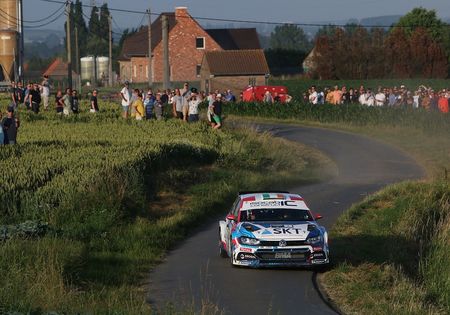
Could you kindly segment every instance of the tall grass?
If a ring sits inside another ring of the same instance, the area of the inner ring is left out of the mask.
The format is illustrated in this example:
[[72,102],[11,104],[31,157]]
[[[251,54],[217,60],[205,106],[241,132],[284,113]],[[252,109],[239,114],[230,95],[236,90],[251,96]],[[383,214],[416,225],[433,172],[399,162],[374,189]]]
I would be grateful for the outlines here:
[[389,314],[393,313],[416,314],[448,314],[450,310],[450,290],[449,241],[448,236],[450,232],[450,182],[425,183],[403,183],[387,188],[358,205],[354,206],[341,217],[333,229],[331,236],[336,267],[325,274],[324,282],[330,294],[348,314]]
[[[319,171],[332,164],[329,160],[314,150],[247,131],[214,131],[205,123],[187,124],[173,120],[161,121],[123,121],[114,104],[101,103],[102,112],[96,115],[85,113],[78,116],[61,117],[49,112],[37,115],[26,112],[19,112],[22,123],[19,133],[18,145],[0,147],[1,172],[0,177],[0,231],[9,231],[6,240],[0,241],[0,313],[15,311],[38,314],[53,311],[62,313],[125,314],[147,314],[152,310],[145,302],[145,289],[143,282],[152,266],[161,260],[166,250],[184,237],[197,224],[210,215],[227,208],[239,189],[258,189],[273,185],[281,187],[301,178],[305,181],[317,181],[323,174]],[[41,233],[14,233],[25,222],[32,222],[31,227],[47,226]]]

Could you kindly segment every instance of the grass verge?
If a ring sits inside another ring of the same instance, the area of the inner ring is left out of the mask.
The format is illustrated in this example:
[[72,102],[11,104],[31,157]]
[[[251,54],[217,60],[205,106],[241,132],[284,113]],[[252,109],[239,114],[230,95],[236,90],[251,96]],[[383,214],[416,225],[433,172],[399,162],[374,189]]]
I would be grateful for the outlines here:
[[202,123],[189,125],[176,121],[152,122],[125,122],[117,118],[119,113],[105,109],[98,115],[83,114],[66,118],[47,113],[37,116],[23,112],[18,146],[0,148],[2,166],[0,194],[2,205],[0,212],[1,229],[7,237],[0,241],[0,313],[14,312],[42,314],[52,311],[59,313],[124,314],[147,314],[152,310],[145,302],[145,280],[151,267],[161,261],[166,250],[183,238],[199,223],[228,206],[238,190],[288,186],[299,179],[305,182],[317,181],[325,176],[324,169],[332,169],[332,162],[320,153],[309,148],[247,131],[215,132]]
[[[291,117],[288,123],[336,129],[366,135],[397,146],[413,156],[427,171],[428,177],[427,181],[401,183],[387,187],[376,194],[355,205],[342,215],[330,232],[333,266],[329,271],[320,275],[319,279],[330,297],[345,314],[450,314],[450,250],[450,185],[448,175],[450,155],[450,137],[448,137],[448,124],[440,124],[446,117],[438,117],[439,123],[434,125],[434,114],[422,113],[421,123],[416,125],[408,112],[399,110],[397,114],[398,124],[393,121],[369,121],[359,120],[362,116],[336,118],[326,113],[325,117],[332,118],[329,122],[321,122],[320,115],[311,120]],[[281,122],[275,115],[262,112],[261,117],[232,118],[240,121]],[[379,113],[381,118],[386,113]]]

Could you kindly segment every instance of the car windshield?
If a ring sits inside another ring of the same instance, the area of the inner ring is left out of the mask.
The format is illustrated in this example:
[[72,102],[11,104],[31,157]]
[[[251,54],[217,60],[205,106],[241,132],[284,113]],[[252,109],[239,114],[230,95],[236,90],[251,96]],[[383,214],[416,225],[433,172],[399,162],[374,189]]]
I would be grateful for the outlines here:
[[307,210],[291,209],[256,209],[241,211],[240,221],[302,221],[312,221],[313,219],[310,213],[311,212]]

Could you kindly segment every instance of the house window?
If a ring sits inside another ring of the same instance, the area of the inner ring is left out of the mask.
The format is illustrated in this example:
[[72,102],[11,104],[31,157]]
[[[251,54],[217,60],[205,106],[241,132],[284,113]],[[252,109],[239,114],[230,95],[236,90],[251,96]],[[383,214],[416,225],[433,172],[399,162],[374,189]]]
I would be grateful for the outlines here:
[[137,75],[137,69],[135,64],[133,67],[133,77],[136,77]]
[[201,71],[201,65],[199,64],[197,64],[196,69],[196,73],[197,77],[200,77]]
[[148,65],[146,65],[146,75],[145,75],[148,80],[149,75],[148,77]]
[[199,49],[205,49],[205,38],[203,37],[197,37],[196,40],[196,48]]
[[139,65],[139,78],[142,78],[143,76],[143,66],[141,65]]
[[254,77],[250,77],[249,80],[249,85],[252,86],[256,86],[256,78]]

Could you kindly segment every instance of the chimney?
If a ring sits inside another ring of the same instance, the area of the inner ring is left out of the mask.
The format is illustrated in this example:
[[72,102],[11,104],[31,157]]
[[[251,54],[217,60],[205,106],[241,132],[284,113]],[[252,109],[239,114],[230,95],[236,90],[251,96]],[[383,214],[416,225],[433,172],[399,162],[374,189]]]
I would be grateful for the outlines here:
[[175,14],[176,20],[182,19],[189,16],[188,12],[187,7],[175,7]]

